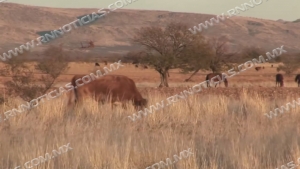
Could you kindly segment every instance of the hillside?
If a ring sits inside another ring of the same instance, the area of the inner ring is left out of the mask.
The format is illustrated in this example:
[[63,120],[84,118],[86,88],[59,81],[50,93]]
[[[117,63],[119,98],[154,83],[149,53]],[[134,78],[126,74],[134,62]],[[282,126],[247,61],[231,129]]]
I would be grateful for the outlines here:
[[[70,49],[78,49],[80,46],[80,42],[91,40],[95,42],[96,47],[92,50],[97,53],[106,54],[109,52],[115,52],[124,53],[130,50],[138,49],[138,46],[132,45],[130,39],[138,28],[155,25],[164,27],[169,21],[181,21],[192,27],[212,18],[215,15],[161,11],[130,10],[118,9],[92,24],[78,28],[49,43],[54,44],[64,43],[64,46]],[[15,4],[11,3],[2,3],[0,13],[0,27],[2,31],[0,34],[0,52],[2,53],[36,38],[40,35],[36,33],[56,29],[62,26],[73,21],[78,17],[83,15],[90,14],[97,11],[99,9],[71,9],[39,7]],[[300,22],[281,22],[248,17],[241,17],[237,16],[226,20],[202,32],[204,36],[208,37],[226,35],[230,40],[232,47],[240,50],[242,46],[251,45],[259,46],[266,49],[271,50],[282,45],[290,52],[295,52],[300,50],[299,40],[300,40]],[[41,47],[37,47],[33,50],[35,51],[44,49],[47,45]]]

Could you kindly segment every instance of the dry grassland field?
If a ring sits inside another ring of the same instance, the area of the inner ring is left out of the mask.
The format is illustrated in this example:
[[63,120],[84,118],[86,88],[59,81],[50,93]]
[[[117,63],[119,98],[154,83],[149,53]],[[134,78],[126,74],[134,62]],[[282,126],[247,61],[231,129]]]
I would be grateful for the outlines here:
[[[127,110],[118,104],[112,108],[111,103],[101,104],[90,98],[84,99],[84,104],[71,110],[67,109],[68,93],[54,99],[46,101],[27,111],[17,112],[14,117],[5,118],[4,112],[14,109],[31,100],[24,101],[18,95],[10,96],[5,83],[13,80],[13,76],[0,76],[1,98],[5,99],[0,106],[0,169],[34,168],[41,169],[162,169],[291,169],[294,163],[296,169],[300,162],[300,109],[298,105],[270,119],[265,114],[300,98],[300,89],[295,81],[295,77],[300,71],[299,66],[289,75],[276,69],[281,65],[290,63],[282,62],[260,64],[264,69],[256,71],[255,66],[237,75],[228,79],[228,88],[222,83],[216,87],[211,87],[203,90],[171,104],[133,121],[128,117],[138,112],[131,103],[127,103]],[[161,75],[151,66],[147,69],[137,67],[131,63],[123,63],[124,66],[109,73],[113,75],[123,75],[132,79],[135,83],[142,96],[148,100],[147,108],[163,101],[165,105],[169,102],[166,99],[205,81],[206,76],[211,70],[205,71],[201,70],[188,82],[184,81],[194,72],[184,73],[178,68],[169,70],[168,87],[158,87],[161,81]],[[151,17],[161,15],[165,16],[167,12],[157,11],[145,11],[152,15],[144,21],[134,14],[139,13],[146,17],[141,11],[121,10],[105,17],[112,17],[110,23],[106,20],[98,22],[103,24],[102,34],[106,33],[107,42],[96,43],[96,48],[106,43],[111,47],[115,47],[125,54],[131,50],[124,52],[119,47],[132,37],[133,32],[129,28],[130,23],[128,18],[135,16],[137,24],[132,26],[136,29],[145,26],[151,26]],[[9,6],[12,11],[24,10],[24,15],[29,16],[34,15],[29,11],[38,8],[36,16],[53,17],[51,21],[58,27],[70,22],[75,17],[96,10],[80,9],[67,9],[49,8],[6,3],[2,7],[0,2],[0,7],[4,9],[0,14],[8,16]],[[69,83],[74,75],[85,75],[96,72],[95,62],[100,62],[100,70],[104,67],[101,50],[88,49],[87,55],[95,57],[85,62],[74,59],[68,62],[68,70],[60,74],[47,92]],[[9,22],[6,17],[0,24],[8,34],[15,34],[14,38],[9,38],[3,32],[0,37],[14,42],[3,44],[0,52],[4,52],[24,42],[35,38],[34,31],[49,30],[55,28],[43,25],[39,30],[36,24],[32,24],[33,28],[17,27],[14,20]],[[242,37],[234,43],[249,43],[254,44],[256,40],[261,44],[267,43],[263,48],[270,52],[275,48],[286,44],[286,51],[294,51],[295,56],[299,53],[300,22],[289,28],[297,39],[293,39],[293,46],[285,43],[288,39],[282,38],[275,42],[269,35],[259,35],[248,41],[247,37]],[[292,23],[285,24],[275,21],[242,17],[236,17],[227,22],[229,30],[233,23],[243,25],[249,20],[264,23],[266,30],[271,32],[273,37],[277,35],[275,28],[277,24],[283,27]],[[58,39],[44,46],[57,45],[64,42],[64,51],[71,51],[70,46],[78,45],[81,40],[75,41],[76,34],[72,34]],[[25,62],[32,70],[37,63],[35,53],[41,53],[43,49],[35,49],[25,56],[30,56],[31,60]],[[128,24],[121,34],[114,32],[117,27],[113,21],[123,24],[117,16],[127,17]],[[92,32],[87,32],[85,39],[101,37],[95,32],[100,23],[90,26]],[[278,72],[284,75],[284,87],[275,87],[275,76]],[[52,151],[68,143],[71,148],[67,151],[56,156]],[[189,21],[191,26],[210,18],[203,14],[199,14],[200,20]],[[236,37],[244,33],[236,31],[226,32],[228,39]],[[192,150],[190,156],[183,158],[180,153],[188,149]],[[110,57],[107,67],[123,57]],[[33,76],[37,78],[46,75],[34,70]],[[50,153],[51,159],[43,162],[40,160],[46,157],[46,153]],[[209,29],[214,32],[219,32],[221,28],[215,26]],[[17,29],[24,32],[28,31],[28,37],[24,34],[19,36]],[[88,31],[90,27],[86,26],[75,31]],[[0,67],[1,71],[5,69],[5,64],[1,60]],[[251,59],[242,57],[242,64]],[[210,32],[202,35],[209,37],[214,33]],[[168,162],[167,157],[172,161],[168,166],[163,164]],[[185,14],[177,13],[178,17],[184,18]],[[157,24],[163,28],[167,24]],[[84,53],[74,52],[84,57]],[[57,16],[65,11],[64,16]],[[15,16],[21,17],[21,13]],[[109,31],[108,26],[113,27]],[[295,62],[300,65],[297,59]]]

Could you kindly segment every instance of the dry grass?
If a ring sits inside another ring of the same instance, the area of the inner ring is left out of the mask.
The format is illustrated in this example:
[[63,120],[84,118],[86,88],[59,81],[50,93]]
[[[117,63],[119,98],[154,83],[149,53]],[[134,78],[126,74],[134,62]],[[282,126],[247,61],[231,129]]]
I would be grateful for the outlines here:
[[[231,96],[227,96],[223,94],[225,90],[234,91],[238,89],[217,88],[204,91],[172,105],[133,122],[126,117],[134,113],[132,105],[127,111],[117,107],[112,111],[109,105],[99,105],[93,101],[87,100],[85,106],[68,113],[64,109],[65,97],[43,103],[29,112],[20,114],[6,121],[0,123],[1,138],[0,168],[13,168],[35,158],[69,143],[73,149],[44,164],[40,164],[37,168],[61,169],[65,168],[92,169],[136,169],[145,168],[157,162],[170,158],[182,151],[191,148],[194,153],[191,157],[181,160],[170,168],[175,169],[183,168],[192,169],[229,169],[238,168],[249,169],[276,168],[293,160],[296,164],[299,156],[299,125],[297,124],[300,119],[299,108],[294,109],[271,120],[263,115],[274,108],[296,99],[295,97],[276,97],[275,101],[263,96],[258,90],[240,88],[238,93],[239,99],[235,99]],[[150,90],[143,90],[143,95],[150,99],[150,105],[165,99],[179,91],[167,92]],[[20,102],[13,98],[1,111],[17,107]],[[279,93],[288,89],[277,89]],[[216,90],[220,95],[214,94]],[[275,90],[270,88],[269,92]]]
[[[171,169],[267,169],[275,168],[292,161],[297,164],[297,160],[300,156],[299,147],[300,139],[298,138],[299,130],[297,123],[300,119],[298,107],[271,120],[264,115],[275,108],[298,98],[300,93],[294,81],[294,75],[290,77],[285,77],[285,88],[274,88],[277,63],[272,69],[269,63],[263,65],[266,69],[257,72],[253,68],[242,73],[229,80],[229,88],[211,88],[149,115],[133,122],[127,117],[135,112],[132,106],[126,110],[119,108],[111,109],[109,105],[99,105],[91,100],[86,100],[85,106],[69,112],[65,110],[65,97],[43,103],[28,112],[24,112],[5,121],[0,122],[0,169],[13,168],[33,159],[69,143],[73,149],[43,164],[38,165],[36,169],[141,169],[172,157],[182,151],[191,148],[194,155],[175,164]],[[126,50],[120,47],[132,45],[128,38],[133,36],[136,29],[155,24],[162,27],[167,23],[175,18],[186,21],[191,26],[211,18],[213,15],[175,13],[172,17],[168,11],[151,11],[125,10],[121,9],[110,14],[107,18],[87,27],[83,27],[55,40],[55,43],[64,43],[69,51],[78,51],[79,42],[89,39],[95,40],[96,49],[92,52],[103,55],[108,55],[109,51],[116,51],[123,54]],[[3,3],[1,15],[4,19],[0,23],[6,34],[1,35],[2,39],[6,39],[0,48],[4,52],[37,37],[36,31],[55,29],[73,20],[77,16],[97,11],[99,9],[61,9],[34,7],[8,3]],[[204,32],[205,36],[210,37],[220,30],[227,35],[232,35],[228,39],[239,39],[236,43],[242,46],[254,44],[271,50],[283,42],[292,49],[297,49],[299,26],[292,23],[285,24],[273,21],[263,20],[265,26],[256,28],[261,33],[250,37],[248,21],[261,21],[257,19],[242,17],[236,17],[226,22],[210,29],[210,32]],[[134,80],[144,96],[149,99],[150,105],[165,99],[197,83],[204,81],[207,72],[200,72],[188,83],[182,82],[191,74],[182,74],[177,70],[170,70],[170,89],[155,89],[159,82],[159,75],[152,69],[137,69],[131,63],[110,74],[126,75]],[[70,63],[70,70],[58,78],[55,85],[59,87],[68,83],[74,74],[89,74],[95,71],[94,63]],[[21,101],[15,98],[10,98],[8,103],[0,107],[0,111],[4,112],[20,105]],[[1,77],[0,82],[4,83],[10,77]],[[33,51],[39,51],[43,48],[33,48]],[[163,15],[163,19],[157,19],[158,15]],[[36,18],[33,22],[25,18]],[[123,25],[121,34],[118,27]],[[256,41],[257,37],[265,41]],[[21,17],[12,17],[11,12],[15,15]],[[289,34],[281,30],[289,30]],[[277,36],[269,36],[270,32]],[[27,38],[23,38],[26,33]]]
[[[38,165],[36,169],[62,169],[66,168],[89,169],[136,169],[145,168],[160,161],[165,161],[167,157],[173,160],[173,155],[177,155],[182,151],[191,148],[194,153],[191,157],[181,160],[173,166],[168,168],[175,169],[183,168],[190,169],[231,169],[240,168],[247,169],[276,168],[293,160],[297,165],[297,159],[300,155],[299,148],[298,127],[297,123],[300,119],[299,107],[270,120],[264,114],[299,97],[300,92],[293,80],[294,76],[285,77],[285,88],[275,88],[275,80],[276,68],[270,68],[270,64],[265,64],[266,69],[257,73],[253,68],[229,79],[229,87],[210,88],[188,98],[133,122],[128,117],[135,113],[132,106],[126,111],[118,107],[112,110],[109,105],[99,105],[91,100],[87,100],[85,106],[70,112],[65,111],[66,98],[62,96],[58,99],[42,103],[36,108],[5,121],[0,122],[1,141],[0,156],[0,169],[13,168],[33,159],[69,143],[73,149],[43,164]],[[111,72],[111,74],[120,74],[128,76],[136,82],[143,96],[149,99],[151,105],[186,89],[197,83],[204,81],[206,72],[200,72],[194,77],[192,82],[182,83],[190,74],[180,74],[177,69],[170,72],[170,88],[158,89],[159,75],[153,69],[137,69],[131,64],[127,64],[118,70]],[[83,64],[71,63],[69,71],[57,80],[56,86],[63,86],[71,80],[72,74],[88,74],[94,71],[93,63]],[[0,108],[2,112],[15,108],[22,102],[14,98],[10,98],[8,103]]]

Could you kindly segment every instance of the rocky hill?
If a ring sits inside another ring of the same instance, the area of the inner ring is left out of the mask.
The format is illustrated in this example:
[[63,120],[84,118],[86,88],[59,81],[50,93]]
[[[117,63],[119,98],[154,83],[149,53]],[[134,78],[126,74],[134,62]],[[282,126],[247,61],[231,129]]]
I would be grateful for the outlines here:
[[[138,49],[140,46],[133,45],[130,40],[134,35],[136,30],[142,27],[155,25],[163,27],[170,21],[178,21],[186,23],[190,28],[212,18],[214,15],[194,13],[185,13],[164,11],[130,10],[118,9],[93,23],[76,29],[49,43],[54,44],[64,43],[64,46],[70,49],[78,49],[81,42],[93,40],[96,46],[92,51],[104,54],[112,52],[124,53],[128,51]],[[30,6],[11,3],[1,3],[0,8],[0,26],[1,30],[0,37],[0,52],[2,53],[39,37],[38,32],[57,29],[64,25],[74,21],[77,17],[95,12],[99,9],[86,9],[54,8]],[[208,29],[201,32],[205,37],[216,37],[224,35],[228,37],[233,48],[239,49],[243,46],[252,45],[271,50],[284,44],[286,49],[291,52],[295,52],[300,51],[300,22],[285,22],[248,17],[241,17],[237,16],[225,20],[218,24],[216,24]],[[43,45],[41,47],[37,47],[33,50],[43,50],[48,45]]]

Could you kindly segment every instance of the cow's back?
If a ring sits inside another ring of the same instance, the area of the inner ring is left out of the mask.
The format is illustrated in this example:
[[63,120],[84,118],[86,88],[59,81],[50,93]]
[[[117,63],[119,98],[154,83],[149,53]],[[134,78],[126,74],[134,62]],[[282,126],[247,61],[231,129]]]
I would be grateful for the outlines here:
[[[222,77],[222,74],[220,73],[209,73],[208,75],[207,73],[206,80],[210,80],[214,77],[217,76]],[[212,79],[215,81],[219,81],[220,80],[216,78]]]
[[[81,101],[85,98],[89,96],[93,96],[98,101],[106,101],[110,95],[111,99],[112,102],[119,101],[123,102],[132,100],[136,106],[137,105],[143,104],[143,100],[145,103],[145,99],[143,99],[141,95],[137,89],[135,84],[133,80],[125,76],[121,75],[105,75],[88,83],[81,86],[74,90],[74,95],[75,93],[76,100]],[[72,80],[73,87],[74,86],[76,86],[75,81],[78,79],[84,77],[80,75],[75,75]],[[79,82],[82,83],[82,81]]]
[[90,83],[88,88],[91,92],[95,92],[95,94],[106,95],[111,95],[113,100],[119,99],[119,101],[128,100],[138,100],[142,99],[142,97],[140,93],[139,93],[133,80],[125,76],[119,75],[106,75]]

